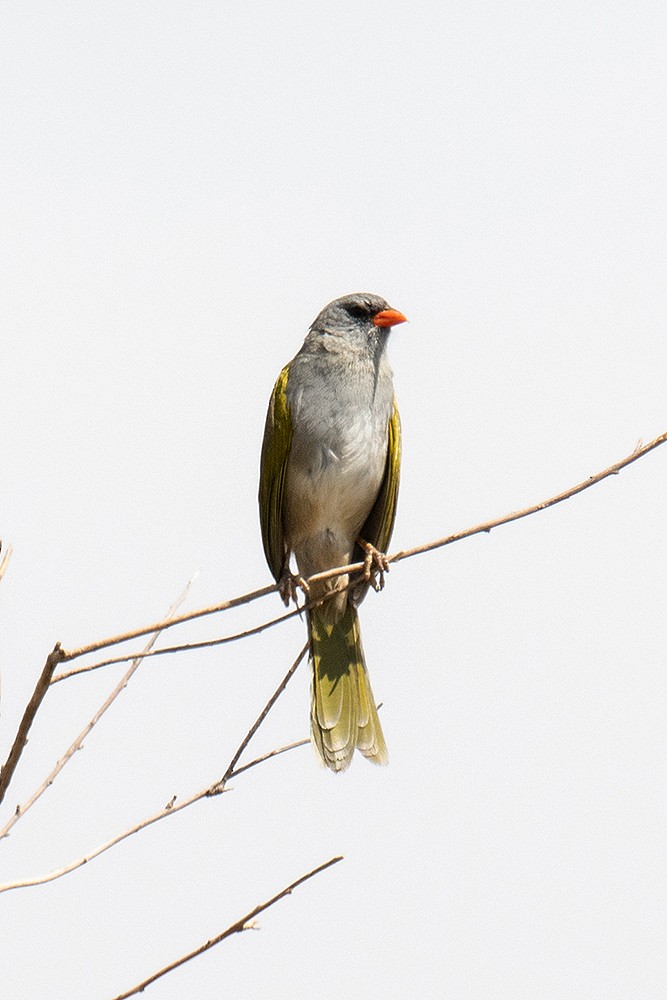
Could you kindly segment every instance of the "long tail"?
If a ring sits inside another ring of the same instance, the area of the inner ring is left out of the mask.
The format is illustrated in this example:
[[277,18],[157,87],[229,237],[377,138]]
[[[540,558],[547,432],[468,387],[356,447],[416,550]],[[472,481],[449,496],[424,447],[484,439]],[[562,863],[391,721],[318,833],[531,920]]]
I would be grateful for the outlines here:
[[348,604],[342,616],[333,623],[327,620],[326,607],[310,610],[309,617],[311,656],[313,672],[311,712],[311,734],[313,742],[324,764],[335,772],[345,770],[351,762],[355,747],[373,763],[384,764],[388,763],[388,754],[369,680],[364,657],[356,608]]

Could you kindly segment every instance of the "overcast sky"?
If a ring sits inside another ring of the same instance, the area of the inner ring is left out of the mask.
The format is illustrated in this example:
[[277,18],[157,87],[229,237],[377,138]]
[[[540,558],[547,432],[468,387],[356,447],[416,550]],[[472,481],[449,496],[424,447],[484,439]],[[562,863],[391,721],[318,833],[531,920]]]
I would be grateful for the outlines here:
[[[1,319],[4,351],[0,400],[0,535],[15,551],[0,588],[1,756],[4,761],[46,655],[57,639],[69,648],[159,619],[197,570],[185,608],[205,606],[271,583],[258,528],[256,493],[263,421],[273,381],[327,301],[351,291],[374,291],[408,316],[389,343],[404,431],[403,480],[392,549],[408,548],[547,497],[601,470],[667,429],[667,72],[665,3],[485,2],[82,3],[5,3],[0,12]],[[511,1000],[653,999],[667,996],[666,447],[555,509],[393,567],[385,591],[360,609],[365,649],[390,754],[389,768],[374,768],[359,756],[344,776],[323,771],[308,746],[238,776],[232,791],[155,825],[65,879],[1,895],[2,995],[13,1000],[108,1000],[218,932],[308,870],[338,853],[345,859],[261,916],[261,931],[239,935],[147,989],[150,1000],[229,997],[286,1000],[405,997]],[[146,662],[52,787],[0,845],[0,882],[42,874],[77,858],[144,817],[219,777],[244,734],[305,640],[304,624],[297,620],[242,643]],[[122,675],[118,665],[60,684],[47,696],[0,816],[0,826],[32,793]],[[308,734],[309,676],[304,664],[251,746],[250,757]],[[282,606],[276,596],[171,633],[170,642],[214,638],[278,615]]]

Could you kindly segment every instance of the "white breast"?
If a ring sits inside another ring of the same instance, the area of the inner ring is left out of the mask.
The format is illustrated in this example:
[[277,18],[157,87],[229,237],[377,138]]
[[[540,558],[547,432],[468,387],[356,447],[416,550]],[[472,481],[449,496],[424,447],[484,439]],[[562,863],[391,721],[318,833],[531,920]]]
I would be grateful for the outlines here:
[[339,417],[331,423],[321,421],[326,430],[315,435],[309,427],[302,433],[295,429],[287,472],[283,509],[287,543],[295,554],[300,572],[305,576],[350,561],[353,546],[377,496],[385,467],[388,436],[388,415],[358,409]]

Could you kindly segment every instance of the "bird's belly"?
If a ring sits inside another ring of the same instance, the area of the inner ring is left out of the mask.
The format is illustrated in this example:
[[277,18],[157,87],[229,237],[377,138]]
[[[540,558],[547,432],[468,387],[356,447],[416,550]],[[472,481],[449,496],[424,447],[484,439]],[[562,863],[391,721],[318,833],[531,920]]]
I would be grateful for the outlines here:
[[285,534],[290,549],[294,552],[301,574],[307,576],[350,561],[353,546],[378,494],[384,469],[385,457],[377,446],[370,451],[374,458],[369,459],[369,449],[359,449],[338,455],[324,445],[311,449],[295,449],[292,453],[286,479],[284,510],[289,513],[285,520]]

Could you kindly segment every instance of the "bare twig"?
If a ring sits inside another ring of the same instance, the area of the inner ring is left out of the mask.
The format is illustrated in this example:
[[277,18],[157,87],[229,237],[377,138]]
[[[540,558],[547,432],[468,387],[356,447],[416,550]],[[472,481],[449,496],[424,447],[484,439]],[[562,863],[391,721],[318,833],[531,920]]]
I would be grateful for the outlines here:
[[214,639],[165,647],[155,650],[137,652],[107,659],[91,664],[65,671],[54,677],[51,683],[55,684],[76,675],[93,671],[109,665],[125,662],[138,658],[144,658],[194,650],[222,645],[258,634],[275,625],[302,614],[304,607],[299,607],[294,610],[241,632]]
[[[645,445],[639,444],[631,455],[582,482],[548,499],[523,509],[471,527],[437,540],[393,553],[387,557],[387,563],[393,563],[443,547],[457,541],[482,533],[488,533],[494,528],[528,516],[551,507],[583,491],[613,475],[667,441],[667,432]],[[202,609],[143,629],[139,629],[69,651],[62,651],[63,663],[79,657],[142,635],[159,627],[165,628],[232,608],[272,593],[279,588],[273,585],[208,608]],[[300,608],[264,622],[246,631],[216,639],[167,647],[153,651],[150,655],[154,656],[223,644],[261,632],[301,613],[305,608]],[[53,683],[112,664],[127,661],[143,654],[137,652],[107,659],[60,673],[52,679]],[[312,576],[306,582],[307,586],[319,581],[347,574],[353,575],[364,570],[365,563],[359,562],[330,569]]]
[[229,779],[234,775],[237,762],[275,703],[282,693],[304,657],[310,646],[306,643],[273,694],[268,701],[252,726],[239,746],[219,784],[223,789]]
[[[57,776],[76,751],[80,749],[84,740],[117,697],[126,686],[134,673],[142,662],[142,657],[137,656],[129,669],[81,732],[56,764],[52,771],[24,805],[18,806],[10,819],[0,831],[0,839],[7,836],[12,828],[25,813],[52,784]],[[168,616],[176,610],[186,597],[193,582],[194,576],[187,584],[183,591],[168,611]],[[160,633],[156,631],[151,637],[142,655],[146,655],[157,639]],[[44,691],[48,690],[51,677],[49,677]]]
[[[460,540],[482,533],[488,533],[494,528],[523,518],[551,507],[599,483],[610,476],[618,474],[621,470],[644,456],[667,441],[667,431],[646,445],[639,443],[631,455],[576,485],[548,499],[523,509],[483,523],[434,541],[393,553],[387,557],[387,562],[393,563],[440,548]],[[361,571],[364,567],[363,561],[318,573],[308,579],[308,584],[337,576]]]
[[[432,542],[394,553],[387,558],[389,563],[395,562],[436,549],[482,532],[488,532],[496,527],[525,517],[561,502],[615,474],[667,441],[667,431],[646,445],[639,444],[632,454],[599,473],[551,498],[527,508],[475,526]],[[273,585],[211,607],[180,616],[69,651],[62,650],[58,645],[49,658],[57,657],[57,662],[63,662],[142,635],[237,606],[267,595],[278,589]],[[206,795],[216,794],[232,774],[237,774],[281,751],[276,751],[233,772],[239,757],[237,755],[221,781],[174,808],[181,808]],[[331,577],[363,570],[364,563],[356,563],[317,574],[310,578],[309,583]],[[34,880],[0,886],[0,891],[22,885],[35,884],[50,880],[86,862],[87,858],[50,875]],[[95,856],[131,834],[162,817],[164,810],[109,842],[90,856]],[[258,627],[259,631],[300,612],[298,610]],[[239,756],[263,719],[261,716],[245,742],[239,749]],[[43,691],[32,714],[28,719],[28,728],[43,696]],[[40,683],[46,675],[49,679],[56,664],[52,664],[50,674],[44,671]],[[19,741],[20,730],[9,758],[11,758]],[[218,641],[231,641],[231,636],[222,640],[213,640],[213,645]],[[17,762],[14,762],[7,783]],[[24,723],[29,714],[27,708]],[[5,781],[4,769],[1,781]],[[143,654],[133,654],[139,658]],[[22,747],[18,751],[19,757]]]
[[30,700],[25,710],[7,760],[0,773],[0,804],[3,800],[19,760],[28,741],[28,734],[38,710],[49,688],[50,682],[57,664],[62,662],[63,652],[58,642],[47,658],[43,669]]
[[0,885],[0,893],[15,889],[45,884],[56,880],[76,870],[109,850],[129,837],[147,828],[159,820],[169,817],[207,796],[210,791],[208,787],[177,803],[171,802],[149,817],[130,828],[108,840],[83,856],[67,864],[44,875],[31,878],[17,880]]
[[63,650],[63,662],[71,660],[126,641],[156,632],[160,632],[180,624],[246,604],[277,591],[277,585],[274,584],[209,607],[157,622],[151,625],[132,630],[70,650]]
[[336,856],[297,879],[270,899],[256,907],[222,932],[199,947],[166,966],[126,992],[116,996],[113,1000],[125,1000],[142,992],[150,985],[163,976],[217,945],[225,939],[233,935],[255,927],[254,921],[258,915],[292,892],[306,881],[342,860],[342,856]]
[[[10,544],[5,551],[0,562],[0,581],[4,576],[6,571],[12,554],[12,547]],[[2,550],[2,543],[0,540],[0,553]]]
[[67,864],[44,875],[26,879],[22,879],[0,885],[0,893],[15,889],[44,884],[62,877],[81,867],[125,840],[155,823],[184,809],[205,798],[216,796],[224,791],[229,778],[271,757],[300,745],[301,742],[271,752],[234,772],[234,766],[293,675],[308,649],[307,645],[302,649],[260,714],[240,744],[222,778],[203,789],[178,802],[174,800],[152,815],[112,838],[85,855]]
[[282,747],[274,749],[247,763],[234,769],[232,776],[235,777],[255,766],[269,759],[303,746],[310,745],[310,738],[305,738],[298,741],[293,742]]

